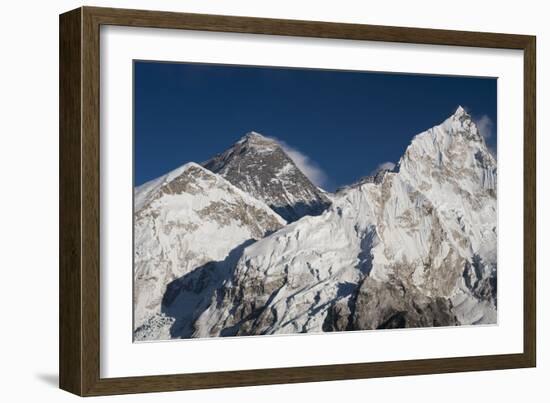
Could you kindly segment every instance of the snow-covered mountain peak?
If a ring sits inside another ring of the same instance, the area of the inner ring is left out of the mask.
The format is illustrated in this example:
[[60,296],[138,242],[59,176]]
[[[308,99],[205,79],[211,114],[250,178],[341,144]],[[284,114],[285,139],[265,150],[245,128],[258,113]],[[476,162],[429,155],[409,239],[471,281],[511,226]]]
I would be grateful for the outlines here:
[[198,182],[196,180],[201,178],[204,180],[217,181],[217,176],[197,163],[189,162],[177,168],[158,178],[136,187],[134,192],[135,198],[135,211],[138,212],[147,204],[151,202],[154,198],[158,198],[162,194],[176,194],[190,191],[190,187],[196,187]]
[[274,140],[258,132],[254,131],[251,131],[247,133],[237,142],[241,143],[246,141],[255,142],[253,141],[258,141],[275,142]]
[[477,142],[482,142],[483,140],[476,125],[471,116],[467,113],[465,109],[459,106],[453,115],[444,121],[441,125],[449,134],[454,135],[461,135],[465,136],[469,140],[473,140]]
[[280,148],[279,143],[275,140],[269,137],[265,136],[260,133],[253,131],[251,131],[238,140],[233,147],[235,147],[238,145],[242,147],[250,147],[262,150],[262,149],[266,152],[272,151]]
[[446,166],[450,169],[454,168],[459,169],[469,166],[473,166],[476,161],[486,168],[496,169],[496,160],[491,154],[475,123],[467,112],[460,105],[456,112],[438,125],[415,136],[398,164],[398,170],[402,169],[405,163],[408,163],[409,169],[412,165],[417,166],[429,167],[430,162],[440,168]]
[[183,175],[185,176],[194,175],[199,175],[207,177],[212,175],[212,173],[204,168],[200,165],[194,162],[190,162],[181,166],[170,172],[166,175],[162,184],[166,184],[175,180]]
[[467,113],[465,109],[460,105],[459,105],[456,110],[454,114],[452,115],[456,116],[460,116],[467,115]]
[[179,335],[191,331],[164,315],[174,309],[178,297],[182,292],[189,298],[177,309],[180,315],[186,314],[186,326],[193,322],[193,312],[201,312],[197,306],[207,301],[201,297],[207,291],[220,287],[235,260],[244,246],[273,232],[284,226],[286,222],[264,203],[241,190],[222,177],[194,163],[189,163],[135,190],[134,253],[134,306],[136,339],[167,338],[177,330]]

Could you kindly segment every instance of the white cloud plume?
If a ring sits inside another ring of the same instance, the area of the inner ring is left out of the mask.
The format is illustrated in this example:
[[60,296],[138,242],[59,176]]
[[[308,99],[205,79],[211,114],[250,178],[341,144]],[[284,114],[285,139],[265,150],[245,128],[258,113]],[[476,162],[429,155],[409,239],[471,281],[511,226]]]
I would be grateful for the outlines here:
[[395,168],[396,164],[390,161],[386,161],[378,165],[371,173],[371,175],[375,175],[378,172],[382,170],[392,170]]
[[481,136],[486,139],[490,138],[492,135],[493,126],[494,126],[492,119],[488,116],[487,115],[483,115],[479,118],[474,120],[475,123]]
[[317,186],[322,187],[326,186],[328,183],[328,176],[317,163],[304,153],[289,145],[283,141],[274,137],[270,137],[274,140],[278,142],[281,147],[288,156],[304,174],[311,182]]

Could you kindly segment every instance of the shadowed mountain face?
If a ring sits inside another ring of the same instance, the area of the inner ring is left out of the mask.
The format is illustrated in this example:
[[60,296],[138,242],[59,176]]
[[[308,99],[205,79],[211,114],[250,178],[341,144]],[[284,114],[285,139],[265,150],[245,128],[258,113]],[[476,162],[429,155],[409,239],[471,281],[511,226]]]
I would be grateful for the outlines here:
[[204,167],[221,176],[237,187],[254,197],[264,202],[288,222],[293,222],[307,215],[313,216],[321,214],[331,203],[328,199],[300,170],[284,151],[277,142],[252,131],[224,152],[216,156],[203,164]]

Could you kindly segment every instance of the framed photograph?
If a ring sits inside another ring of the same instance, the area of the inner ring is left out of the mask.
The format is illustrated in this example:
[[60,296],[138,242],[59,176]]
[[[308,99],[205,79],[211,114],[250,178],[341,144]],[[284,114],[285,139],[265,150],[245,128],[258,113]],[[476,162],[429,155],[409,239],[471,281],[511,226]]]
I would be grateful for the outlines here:
[[60,388],[84,396],[532,367],[536,364],[535,281],[536,198],[535,123],[535,36],[83,7],[60,15]]

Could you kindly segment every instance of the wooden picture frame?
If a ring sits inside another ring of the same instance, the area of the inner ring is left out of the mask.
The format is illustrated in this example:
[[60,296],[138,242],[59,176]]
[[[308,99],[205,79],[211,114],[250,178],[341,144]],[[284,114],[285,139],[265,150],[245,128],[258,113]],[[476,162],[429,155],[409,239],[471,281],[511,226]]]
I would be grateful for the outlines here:
[[[81,396],[150,392],[350,379],[532,367],[536,365],[536,142],[535,136],[536,88],[535,68],[536,48],[534,36],[318,22],[102,8],[82,7],[60,15],[60,345],[60,388]],[[99,252],[100,244],[100,178],[99,115],[100,29],[101,25],[110,25],[327,38],[524,50],[524,241],[523,294],[524,298],[523,353],[497,355],[283,368],[116,378],[100,378]]]

